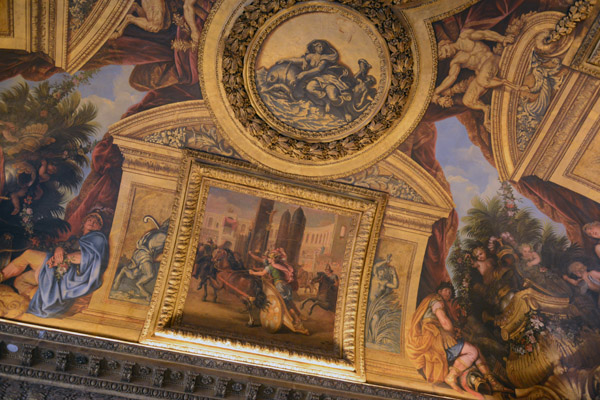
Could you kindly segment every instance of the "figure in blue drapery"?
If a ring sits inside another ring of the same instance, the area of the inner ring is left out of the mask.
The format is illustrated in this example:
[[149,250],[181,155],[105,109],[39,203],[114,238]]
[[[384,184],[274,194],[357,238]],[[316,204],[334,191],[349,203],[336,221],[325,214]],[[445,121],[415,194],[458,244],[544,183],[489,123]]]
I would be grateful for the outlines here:
[[35,250],[28,250],[11,262],[2,272],[2,280],[22,275],[28,265],[32,268],[38,285],[37,289],[30,302],[27,312],[43,318],[59,317],[70,309],[78,298],[88,295],[99,288],[102,284],[102,277],[107,265],[108,257],[108,242],[106,236],[100,230],[103,224],[103,219],[100,213],[92,212],[86,216],[83,225],[83,235],[70,246],[62,245],[58,247],[52,252],[46,253]]

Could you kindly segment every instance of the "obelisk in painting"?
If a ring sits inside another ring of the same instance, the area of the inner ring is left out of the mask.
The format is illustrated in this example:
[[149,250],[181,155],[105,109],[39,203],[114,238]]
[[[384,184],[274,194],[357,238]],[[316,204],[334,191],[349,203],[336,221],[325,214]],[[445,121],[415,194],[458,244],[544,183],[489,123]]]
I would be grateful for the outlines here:
[[266,250],[270,231],[271,228],[270,223],[271,216],[273,212],[275,200],[261,199],[254,223],[254,227],[250,241],[249,251],[263,255]]
[[288,262],[293,265],[298,265],[299,256],[305,228],[306,224],[306,218],[301,206],[293,214],[289,230],[288,239],[288,243],[285,249],[288,257]]
[[280,248],[287,249],[288,245],[289,231],[291,219],[291,215],[289,210],[286,210],[282,215],[280,221],[276,240],[275,244],[275,248]]

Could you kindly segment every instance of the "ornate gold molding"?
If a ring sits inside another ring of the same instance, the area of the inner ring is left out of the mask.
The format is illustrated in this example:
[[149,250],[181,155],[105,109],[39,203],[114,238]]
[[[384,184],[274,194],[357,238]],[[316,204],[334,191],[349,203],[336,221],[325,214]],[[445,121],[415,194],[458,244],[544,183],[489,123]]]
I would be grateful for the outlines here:
[[73,35],[69,32],[70,20],[69,8],[74,5],[68,0],[5,0],[9,15],[8,24],[8,33],[0,34],[0,47],[13,50],[21,50],[29,52],[41,52],[47,55],[53,61],[55,66],[61,68],[71,74],[81,69],[86,62],[100,49],[129,10],[135,0],[99,0],[94,6],[91,13],[87,15],[83,24]]
[[115,136],[114,142],[119,148],[124,157],[123,166],[124,170],[134,170],[166,176],[175,176],[178,174],[181,160],[183,153],[181,150],[177,150],[154,144],[140,142],[138,140]]
[[14,17],[15,19],[14,10],[14,0],[0,0],[0,38],[5,38],[3,37],[12,38],[14,35]]
[[562,86],[537,133],[511,178],[513,180],[519,180],[522,176],[535,175],[546,180],[551,177],[556,167],[564,157],[565,153],[582,124],[588,117],[590,110],[594,105],[600,93],[600,81],[573,71],[566,79]]
[[[285,151],[298,153],[297,158],[283,152],[279,153],[273,149],[281,145],[276,132],[268,132],[266,136],[257,132],[264,132],[260,127],[264,124],[259,117],[255,122],[258,139],[251,135],[245,123],[240,122],[240,118],[246,121],[253,108],[243,107],[244,101],[242,93],[238,93],[243,84],[241,77],[229,83],[230,89],[224,88],[223,81],[228,74],[228,68],[240,71],[241,61],[230,65],[233,55],[226,56],[227,41],[246,5],[230,0],[219,0],[213,7],[204,29],[199,52],[201,86],[211,112],[220,129],[243,157],[260,163],[271,171],[321,180],[346,176],[359,171],[386,157],[416,126],[424,112],[434,83],[436,51],[431,41],[433,32],[429,24],[432,17],[458,9],[456,4],[428,4],[406,9],[393,8],[394,17],[388,21],[401,20],[407,35],[413,40],[409,49],[402,48],[414,54],[414,79],[400,119],[393,117],[384,134],[375,141],[367,134],[360,140],[365,142],[350,154],[343,146],[353,149],[355,145],[350,139],[340,145],[332,144],[333,148],[317,143],[303,145],[299,148],[291,147]],[[240,26],[241,33],[247,33],[246,37],[253,36],[254,30]],[[391,39],[386,37],[390,29],[385,29],[381,34],[390,43]],[[398,84],[401,91],[405,89],[399,82],[392,82],[392,89]],[[370,129],[378,131],[385,126],[373,125]],[[384,10],[375,10],[371,14],[375,16]],[[333,153],[343,155],[342,157],[332,158]],[[393,99],[394,105],[398,99]],[[239,53],[234,56],[240,58]]]
[[[148,344],[221,358],[295,371],[303,371],[325,376],[356,380],[364,380],[364,329],[368,284],[365,277],[369,277],[386,198],[378,193],[335,183],[318,185],[268,178],[246,163],[202,153],[187,151],[188,156],[181,171],[177,203],[172,216],[169,233],[155,292],[152,299],[149,317],[143,330],[141,340]],[[291,201],[324,210],[334,208],[340,213],[357,216],[354,243],[347,259],[340,286],[341,296],[336,313],[336,342],[339,347],[337,357],[316,356],[309,351],[296,351],[272,346],[251,344],[244,340],[233,338],[225,339],[201,330],[191,331],[179,324],[189,283],[193,258],[198,244],[198,230],[208,190],[211,185],[227,188],[244,187],[252,194],[279,200]],[[225,168],[235,166],[234,171]]]
[[132,115],[117,122],[109,127],[109,135],[133,138],[149,143],[158,144],[175,148],[192,148],[230,157],[241,158],[239,154],[222,136],[217,130],[203,100],[194,100],[166,105]]
[[211,123],[211,118],[207,108],[203,100],[192,100],[170,104],[144,111],[123,119],[113,124],[109,128],[109,134],[119,136],[124,136],[138,139],[142,139],[149,134],[163,130]]
[[571,34],[579,22],[586,20],[593,12],[593,8],[597,2],[596,0],[577,0],[570,6],[566,15],[560,19],[551,33],[547,42],[549,43],[557,41],[561,38],[570,34]]
[[[273,19],[269,24],[271,30],[280,23],[299,13],[313,13],[318,12],[345,15],[374,37],[373,26],[378,33],[373,42],[380,44],[377,48],[382,64],[382,75],[375,100],[370,107],[373,111],[363,113],[357,120],[336,129],[324,131],[299,130],[281,122],[260,102],[254,81],[254,63],[259,46],[267,34],[252,14],[260,7],[267,9],[268,0],[262,0],[265,4],[255,3],[247,6],[232,27],[232,33],[225,39],[223,59],[223,83],[236,117],[244,127],[267,152],[275,152],[293,159],[318,162],[343,158],[370,145],[401,116],[411,88],[413,79],[413,62],[411,41],[400,19],[382,2],[359,3],[343,0],[339,6],[334,3],[305,2],[297,3],[284,12],[275,8],[260,18]],[[383,51],[385,44],[380,43],[382,37],[386,38],[390,55]],[[385,107],[381,108],[384,94],[386,94]],[[391,71],[390,60],[393,66],[393,77],[389,76]],[[246,82],[246,89],[237,83]],[[380,107],[379,113],[369,120]],[[244,70],[244,79],[239,78]],[[275,124],[275,130],[268,127]],[[365,127],[354,133],[359,127]],[[364,23],[363,19],[373,24]],[[258,32],[252,37],[254,30]],[[239,36],[247,38],[240,40]],[[390,89],[390,79],[393,83]]]
[[135,0],[100,0],[94,6],[91,13],[87,17],[81,27],[70,38],[69,29],[69,22],[66,16],[61,27],[62,29],[62,36],[66,45],[63,60],[63,64],[58,66],[64,69],[69,73],[73,73],[82,68],[85,64],[102,46],[109,38],[119,23],[125,17]]
[[593,8],[592,13],[595,14],[593,18],[588,18],[582,25],[582,29],[578,29],[575,39],[574,45],[567,55],[565,59],[566,64],[579,71],[593,76],[600,79],[600,19],[599,15],[600,7],[598,4]]
[[[540,56],[546,63],[555,62],[560,66],[560,59],[569,48],[571,42],[569,38],[564,39],[551,45],[543,44],[558,20],[563,14],[556,12],[545,12],[541,13],[529,13],[521,16],[511,23],[518,32],[514,43],[507,47],[503,52],[500,63],[500,75],[508,81],[517,86],[521,86],[528,75],[532,73],[532,65],[535,56],[538,65]],[[490,112],[492,116],[491,127],[491,139],[495,163],[501,180],[509,179],[517,167],[526,157],[524,153],[530,145],[535,136],[535,131],[531,131],[530,124],[534,123],[527,119],[525,124],[520,118],[532,116],[524,116],[521,103],[524,98],[521,92],[511,89],[503,88],[493,90],[491,107]],[[535,115],[536,123],[541,123],[543,115]],[[547,113],[552,110],[549,106]],[[545,83],[550,86],[550,81]]]

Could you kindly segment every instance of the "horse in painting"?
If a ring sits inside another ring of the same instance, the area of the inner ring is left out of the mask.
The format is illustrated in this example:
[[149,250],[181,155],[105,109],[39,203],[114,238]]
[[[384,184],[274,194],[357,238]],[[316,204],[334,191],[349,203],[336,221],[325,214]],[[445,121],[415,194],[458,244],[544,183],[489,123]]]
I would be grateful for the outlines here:
[[242,261],[236,258],[235,254],[230,250],[223,248],[218,248],[213,251],[211,267],[214,270],[207,273],[207,283],[213,287],[214,291],[213,303],[217,301],[217,291],[223,289],[235,295],[244,305],[249,317],[247,324],[249,326],[257,326],[254,316],[256,310],[259,310],[266,306],[266,297],[262,289],[262,285],[260,280],[250,275],[243,265]]
[[318,272],[317,276],[313,278],[311,282],[318,285],[316,297],[310,297],[304,300],[301,304],[301,310],[309,302],[313,302],[313,303],[309,310],[308,314],[311,315],[315,307],[318,306],[327,311],[335,312],[335,309],[337,301],[338,287],[333,279],[329,278],[325,272]]

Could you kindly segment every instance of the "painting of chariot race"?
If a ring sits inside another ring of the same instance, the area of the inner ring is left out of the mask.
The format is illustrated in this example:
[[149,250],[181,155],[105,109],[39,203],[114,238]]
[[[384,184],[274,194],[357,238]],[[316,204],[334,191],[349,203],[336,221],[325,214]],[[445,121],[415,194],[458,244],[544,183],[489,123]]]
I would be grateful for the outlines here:
[[353,217],[309,207],[256,196],[218,187],[211,187],[208,194],[205,211],[202,219],[199,240],[181,322],[185,328],[210,329],[213,334],[218,331],[229,336],[243,338],[255,337],[265,341],[308,346],[312,350],[332,351],[334,341],[335,313],[346,259],[353,242]]

